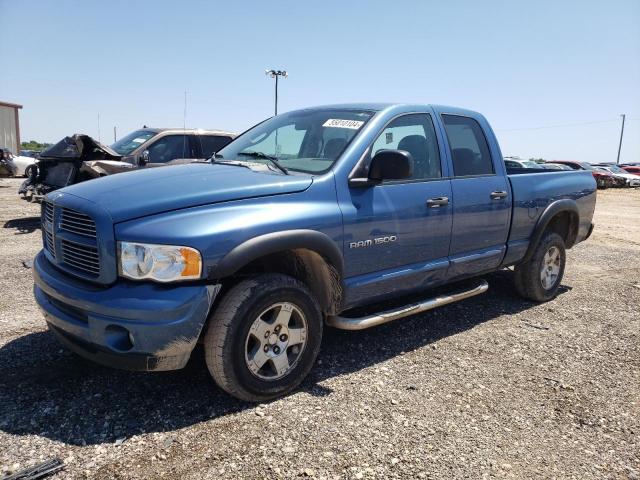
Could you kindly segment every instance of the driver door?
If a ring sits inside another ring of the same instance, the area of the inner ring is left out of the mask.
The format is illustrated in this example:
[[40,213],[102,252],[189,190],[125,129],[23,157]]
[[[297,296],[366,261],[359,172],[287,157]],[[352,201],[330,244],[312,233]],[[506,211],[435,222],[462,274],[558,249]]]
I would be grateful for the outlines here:
[[379,149],[395,149],[408,151],[414,160],[413,177],[402,180],[384,181],[378,185],[363,188],[353,187],[349,188],[350,202],[340,207],[343,211],[345,239],[344,245],[347,304],[354,305],[367,298],[380,297],[430,286],[444,279],[448,265],[448,256],[452,223],[451,188],[450,180],[443,177],[443,167],[438,142],[431,115],[425,112],[398,116],[381,131],[369,150],[372,157]]

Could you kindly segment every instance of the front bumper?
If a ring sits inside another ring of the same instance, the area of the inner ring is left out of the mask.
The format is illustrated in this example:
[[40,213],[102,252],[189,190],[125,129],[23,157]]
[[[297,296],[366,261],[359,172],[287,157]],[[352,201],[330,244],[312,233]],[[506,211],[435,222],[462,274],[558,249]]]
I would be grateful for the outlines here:
[[82,356],[108,366],[133,370],[172,370],[182,368],[187,362],[202,330],[209,311],[220,289],[220,285],[187,284],[175,286],[119,280],[112,286],[100,287],[77,279],[56,269],[41,251],[34,260],[34,296],[49,326],[63,344]]

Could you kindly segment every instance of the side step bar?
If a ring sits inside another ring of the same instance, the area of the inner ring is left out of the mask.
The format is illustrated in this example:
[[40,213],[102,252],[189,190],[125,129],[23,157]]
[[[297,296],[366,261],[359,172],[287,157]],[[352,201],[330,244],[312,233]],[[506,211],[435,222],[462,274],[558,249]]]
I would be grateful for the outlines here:
[[361,330],[379,325],[412,315],[436,308],[484,293],[488,290],[488,284],[486,280],[481,280],[478,285],[470,289],[447,295],[442,295],[417,303],[391,310],[386,311],[368,316],[357,318],[353,318],[338,316],[331,316],[327,317],[327,324],[338,329],[349,330]]

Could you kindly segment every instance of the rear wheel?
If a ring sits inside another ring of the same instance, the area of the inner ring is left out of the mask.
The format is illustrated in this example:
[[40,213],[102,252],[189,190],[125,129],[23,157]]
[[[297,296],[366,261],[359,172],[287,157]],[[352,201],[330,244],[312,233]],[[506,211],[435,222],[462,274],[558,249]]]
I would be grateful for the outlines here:
[[237,284],[222,299],[210,318],[204,342],[207,367],[217,384],[228,393],[242,400],[251,401],[265,401],[285,394],[300,384],[309,372],[319,352],[322,337],[323,319],[317,302],[303,283],[288,276],[277,274],[264,274]]
[[515,285],[519,294],[525,298],[539,302],[545,302],[555,297],[563,277],[566,261],[566,252],[563,238],[557,233],[549,232],[541,239],[529,261],[517,266],[515,270]]

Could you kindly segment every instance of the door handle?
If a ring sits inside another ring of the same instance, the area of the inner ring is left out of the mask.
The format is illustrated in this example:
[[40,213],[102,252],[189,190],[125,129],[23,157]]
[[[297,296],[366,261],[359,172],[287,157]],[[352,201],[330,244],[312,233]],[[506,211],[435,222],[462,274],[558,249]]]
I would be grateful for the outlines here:
[[432,208],[438,208],[442,206],[445,206],[449,204],[449,200],[448,197],[435,197],[427,200],[426,205],[427,203],[427,207]]
[[508,195],[509,194],[505,191],[494,191],[490,193],[490,198],[494,200],[498,200],[506,198]]

